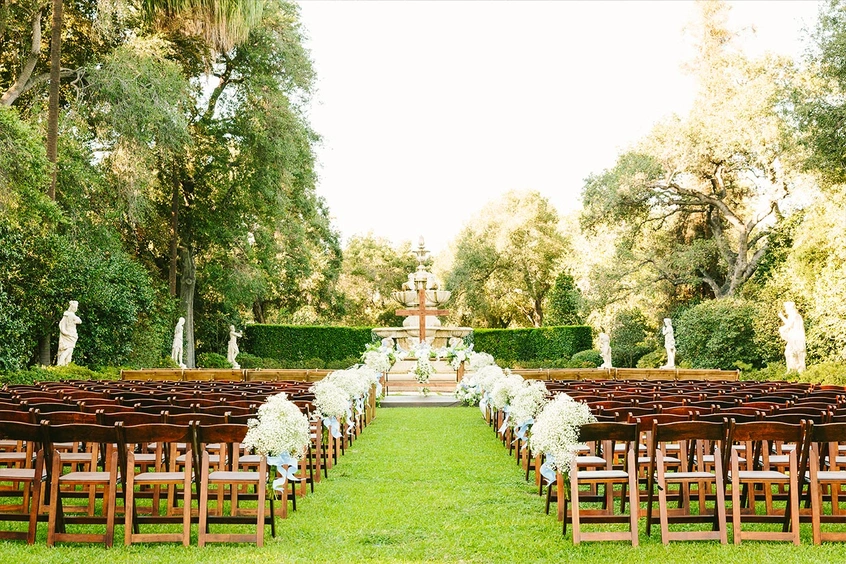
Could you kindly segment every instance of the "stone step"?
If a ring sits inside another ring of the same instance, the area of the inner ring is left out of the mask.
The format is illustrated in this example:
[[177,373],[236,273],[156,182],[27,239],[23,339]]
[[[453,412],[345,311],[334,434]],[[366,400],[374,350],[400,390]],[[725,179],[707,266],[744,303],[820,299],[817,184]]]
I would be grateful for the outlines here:
[[455,407],[461,405],[454,396],[446,395],[430,394],[426,397],[421,394],[409,394],[407,395],[391,395],[387,396],[381,400],[380,407],[384,408],[407,407]]

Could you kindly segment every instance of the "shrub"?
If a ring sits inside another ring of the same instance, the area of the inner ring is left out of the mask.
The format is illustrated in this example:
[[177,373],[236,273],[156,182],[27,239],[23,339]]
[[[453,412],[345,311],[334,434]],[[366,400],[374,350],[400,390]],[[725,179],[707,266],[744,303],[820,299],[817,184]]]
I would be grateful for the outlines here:
[[232,368],[232,364],[228,361],[226,357],[220,354],[206,352],[208,353],[201,353],[197,359],[197,368],[219,369]]
[[783,381],[788,379],[788,375],[786,373],[786,366],[782,363],[772,363],[761,369],[742,369],[740,379],[746,381]]
[[13,371],[0,375],[0,383],[12,385],[26,385],[44,381],[81,380],[119,380],[119,369],[111,368],[97,372],[72,363],[69,365],[60,367],[56,366],[45,367],[41,366],[34,366],[27,370]]
[[[813,365],[807,368],[805,372],[798,376],[800,381],[816,384],[831,385],[846,385],[846,365],[842,362],[830,361]],[[792,379],[797,377],[794,373],[787,376]]]
[[590,326],[561,326],[520,329],[475,329],[473,335],[474,350],[481,352],[486,352],[508,364],[518,361],[556,360],[569,357],[575,352],[590,347],[592,342]]
[[629,309],[620,311],[615,315],[610,333],[612,352],[612,362],[615,367],[635,367],[641,357],[651,351],[652,347],[647,346],[643,343],[650,328],[648,321],[641,311],[637,309]]
[[636,366],[638,368],[659,368],[665,365],[667,361],[666,349],[660,348],[646,354],[639,359]]
[[361,362],[359,357],[351,357],[349,358],[343,359],[336,361],[330,361],[326,363],[325,368],[335,370],[342,370],[350,367]]
[[687,310],[679,318],[675,334],[678,353],[691,363],[692,368],[705,368],[736,369],[738,361],[757,367],[763,366],[763,359],[755,342],[755,334],[753,321],[759,313],[758,308],[751,302],[734,298],[723,298],[702,303]]
[[286,362],[294,361],[300,364],[310,359],[318,359],[325,363],[331,361],[337,361],[360,356],[366,345],[372,341],[371,328],[360,327],[310,326],[280,325],[247,325],[244,330],[244,341],[243,348],[260,357],[274,359]]
[[583,350],[573,355],[568,367],[577,368],[595,368],[600,366],[604,363],[600,352],[593,349],[589,349],[587,350]]

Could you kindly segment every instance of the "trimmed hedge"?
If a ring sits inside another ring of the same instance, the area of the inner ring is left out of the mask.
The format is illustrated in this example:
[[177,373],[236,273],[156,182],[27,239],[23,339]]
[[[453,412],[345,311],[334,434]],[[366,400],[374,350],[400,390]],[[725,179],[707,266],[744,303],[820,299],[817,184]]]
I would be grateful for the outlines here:
[[311,359],[319,359],[326,363],[360,357],[368,343],[372,341],[370,327],[312,326],[255,324],[244,327],[244,338],[242,348],[252,355],[284,361],[305,361]]
[[590,326],[554,326],[550,327],[511,329],[474,329],[473,336],[474,350],[491,354],[496,358],[507,362],[522,361],[553,360],[567,358],[578,352],[592,347],[592,332]]

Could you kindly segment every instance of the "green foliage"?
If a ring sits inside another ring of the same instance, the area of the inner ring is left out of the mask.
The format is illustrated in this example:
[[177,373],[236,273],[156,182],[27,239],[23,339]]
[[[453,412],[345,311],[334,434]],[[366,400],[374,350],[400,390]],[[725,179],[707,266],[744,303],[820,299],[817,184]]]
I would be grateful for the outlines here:
[[549,293],[544,320],[544,324],[549,326],[572,325],[578,325],[584,322],[580,314],[581,304],[581,294],[570,271],[565,270],[559,273],[552,288]]
[[94,371],[82,366],[72,363],[63,367],[53,366],[46,367],[40,366],[34,366],[26,370],[0,372],[0,383],[11,385],[29,385],[44,381],[81,380],[119,380],[119,370],[112,368],[107,368],[100,371]]
[[[799,381],[823,385],[846,385],[846,363],[842,362],[825,362],[809,366],[803,373],[798,376]],[[790,374],[791,379],[796,378],[796,374]]]
[[612,364],[616,367],[635,367],[639,359],[650,351],[651,347],[644,343],[650,328],[648,321],[641,311],[637,309],[626,309],[617,312],[612,322],[610,333],[612,352]]
[[371,328],[322,326],[268,325],[257,324],[245,326],[243,348],[258,356],[288,362],[292,361],[301,362],[310,359],[318,359],[324,362],[340,361],[359,357],[367,344],[372,341]]
[[576,368],[583,367],[595,368],[603,365],[603,360],[600,352],[594,349],[586,349],[578,352],[572,356],[570,366]]
[[455,257],[446,277],[446,285],[453,293],[453,317],[462,324],[495,328],[505,328],[511,326],[542,326],[544,319],[544,306],[569,243],[560,231],[558,214],[548,200],[536,192],[510,192],[499,200],[489,204],[462,231],[457,239]]
[[680,316],[676,325],[675,337],[679,356],[690,362],[693,368],[716,368],[729,370],[736,369],[738,361],[757,367],[762,366],[763,360],[760,350],[755,344],[754,319],[760,312],[755,304],[741,299],[725,298],[703,303],[687,310]]
[[197,368],[220,369],[232,368],[232,364],[227,360],[226,356],[216,353],[206,352],[198,355],[197,360]]
[[[665,365],[667,361],[666,349],[661,348],[645,354],[637,361],[636,366],[638,368],[658,368]],[[677,361],[680,360],[677,356]]]
[[474,350],[488,353],[505,362],[524,361],[553,360],[569,357],[575,352],[591,346],[591,328],[586,326],[564,326],[521,329],[474,329]]
[[[757,369],[748,369],[743,366],[740,378],[741,380],[758,381],[784,381],[789,379],[787,374],[786,367],[783,363],[772,363],[763,368]],[[795,373],[792,375],[795,377]]]

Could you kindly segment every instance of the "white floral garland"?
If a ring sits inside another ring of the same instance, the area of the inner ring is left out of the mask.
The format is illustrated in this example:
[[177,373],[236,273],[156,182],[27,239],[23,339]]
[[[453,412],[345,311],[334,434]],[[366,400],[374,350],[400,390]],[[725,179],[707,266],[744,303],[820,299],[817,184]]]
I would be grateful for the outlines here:
[[512,426],[518,427],[527,423],[535,419],[541,410],[549,400],[547,396],[547,389],[544,381],[531,381],[525,386],[521,387],[510,401],[510,422]]
[[501,410],[510,404],[511,400],[516,394],[526,383],[521,375],[511,374],[497,380],[491,391],[491,405],[494,409]]
[[414,369],[409,373],[414,376],[418,383],[424,384],[428,383],[430,376],[435,373],[435,368],[427,358],[418,358]]
[[302,458],[310,439],[310,425],[308,419],[295,404],[288,400],[285,392],[269,397],[266,402],[258,408],[257,417],[248,421],[249,428],[243,441],[243,445],[249,449],[254,449],[257,453],[265,455],[288,455],[298,458]]
[[343,420],[350,411],[351,407],[351,399],[349,393],[345,390],[339,387],[327,379],[322,379],[309,388],[309,391],[315,395],[314,405],[322,418],[329,418],[334,417],[339,421]]
[[580,445],[578,441],[579,430],[582,425],[597,422],[586,403],[576,402],[569,396],[563,393],[558,393],[552,401],[548,402],[537,416],[531,430],[530,447],[533,452],[547,454],[547,464],[554,470],[565,474],[569,472],[573,454],[577,451]]

